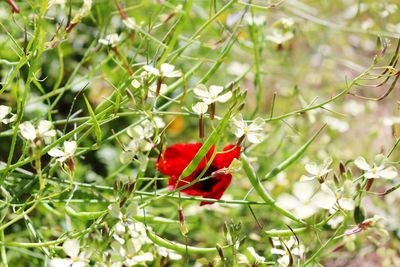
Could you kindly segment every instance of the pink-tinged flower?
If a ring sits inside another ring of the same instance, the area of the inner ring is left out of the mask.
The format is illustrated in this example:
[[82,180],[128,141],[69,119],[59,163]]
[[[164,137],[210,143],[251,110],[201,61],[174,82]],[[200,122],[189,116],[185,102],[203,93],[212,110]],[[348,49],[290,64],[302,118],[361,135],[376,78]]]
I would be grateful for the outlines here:
[[[205,157],[201,161],[196,168],[193,173],[186,177],[179,178],[184,170],[190,163],[203,145],[200,143],[182,143],[170,146],[164,151],[157,163],[157,168],[162,174],[170,176],[168,183],[168,190],[171,191],[185,186],[189,183],[195,180],[198,175],[206,168],[207,162],[211,157],[216,147],[212,146]],[[216,154],[211,164],[199,181],[181,190],[182,193],[194,196],[200,196],[205,198],[220,199],[230,184],[233,176],[228,172],[219,170],[226,170],[234,159],[238,159],[240,155],[240,147],[230,144],[223,148],[223,151]],[[213,204],[213,202],[201,202],[201,205],[209,204]]]

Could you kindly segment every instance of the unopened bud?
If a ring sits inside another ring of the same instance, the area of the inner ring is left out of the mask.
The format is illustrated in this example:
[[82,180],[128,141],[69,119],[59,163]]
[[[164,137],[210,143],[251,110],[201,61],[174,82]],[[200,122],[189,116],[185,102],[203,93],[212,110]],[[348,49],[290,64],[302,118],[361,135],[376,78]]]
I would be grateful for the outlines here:
[[69,169],[71,172],[75,172],[76,168],[75,162],[73,158],[74,157],[69,157],[67,160],[67,165]]
[[346,168],[342,161],[340,161],[339,166],[339,170],[341,175],[344,175],[346,172]]
[[218,253],[220,257],[222,262],[226,261],[225,260],[224,252],[223,251],[222,247],[218,244],[216,244],[216,248]]
[[369,191],[372,186],[372,185],[374,181],[374,179],[368,179],[367,182],[365,189],[367,191]]

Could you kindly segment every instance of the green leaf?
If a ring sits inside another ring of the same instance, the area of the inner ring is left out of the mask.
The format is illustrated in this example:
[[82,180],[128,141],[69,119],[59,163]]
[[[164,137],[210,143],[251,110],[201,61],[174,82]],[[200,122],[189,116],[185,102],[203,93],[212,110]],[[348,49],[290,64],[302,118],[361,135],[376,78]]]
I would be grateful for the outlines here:
[[99,146],[102,140],[102,132],[100,126],[98,122],[95,114],[88,100],[85,95],[83,95],[86,105],[90,115],[91,116],[93,121],[96,138],[96,142]]

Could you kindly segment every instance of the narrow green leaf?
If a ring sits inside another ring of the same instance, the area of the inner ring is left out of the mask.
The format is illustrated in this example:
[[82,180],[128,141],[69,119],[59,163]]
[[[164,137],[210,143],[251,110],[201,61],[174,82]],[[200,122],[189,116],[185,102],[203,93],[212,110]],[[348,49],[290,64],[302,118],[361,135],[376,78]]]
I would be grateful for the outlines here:
[[102,132],[99,124],[96,117],[95,113],[94,113],[92,108],[88,100],[85,95],[83,95],[84,97],[85,102],[88,110],[93,121],[96,137],[96,143],[99,144],[101,143],[102,137]]

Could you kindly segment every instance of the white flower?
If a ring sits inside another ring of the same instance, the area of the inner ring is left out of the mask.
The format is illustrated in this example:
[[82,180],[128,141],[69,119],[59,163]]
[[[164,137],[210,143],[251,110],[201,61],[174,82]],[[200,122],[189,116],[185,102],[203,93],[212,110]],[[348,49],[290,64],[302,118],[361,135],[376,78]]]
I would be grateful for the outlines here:
[[12,108],[4,105],[0,105],[0,123],[2,123],[7,124],[12,122],[15,121],[16,117],[16,115],[12,115],[11,117],[7,118],[6,118],[11,112]]
[[385,167],[386,160],[385,156],[380,154],[375,157],[375,160],[372,166],[368,164],[364,158],[360,156],[354,162],[356,166],[360,169],[364,171],[364,176],[368,179],[376,179],[380,178],[387,179],[392,179],[396,177],[397,175],[397,169],[393,166]]
[[144,253],[143,252],[139,252],[135,246],[135,242],[137,242],[132,238],[127,241],[125,245],[122,244],[118,242],[112,242],[111,246],[113,250],[116,255],[116,257],[111,257],[116,259],[114,260],[123,264],[123,266],[135,266],[139,264],[143,265],[147,261],[153,261],[154,257],[152,253],[148,252]]
[[222,92],[224,88],[225,87],[212,85],[207,89],[207,87],[203,85],[198,85],[193,91],[200,99],[208,105],[217,102],[225,103],[226,102],[232,97],[232,93],[230,91],[224,94],[220,95],[221,91]]
[[155,246],[157,252],[160,256],[173,260],[181,260],[182,258],[183,257],[179,254],[175,253],[175,251],[165,248],[166,247]]
[[294,37],[293,29],[294,21],[292,18],[283,18],[273,23],[272,28],[271,34],[267,35],[266,39],[279,45],[280,45],[290,40]]
[[39,121],[37,129],[36,130],[34,126],[31,122],[27,121],[20,124],[19,127],[22,136],[26,139],[32,141],[43,138],[44,139],[46,143],[48,143],[50,138],[55,136],[56,135],[56,131],[55,130],[51,130],[52,126],[51,122],[46,120],[42,120],[40,121]]
[[265,128],[266,124],[264,120],[260,118],[257,118],[249,125],[244,121],[241,114],[238,114],[232,119],[234,127],[234,133],[236,137],[240,138],[244,136],[246,136],[246,137],[250,143],[254,143],[257,144],[261,142],[263,137],[263,132]]
[[244,20],[248,25],[261,26],[265,24],[266,22],[266,17],[264,16],[254,16],[250,14],[247,14],[244,18]]
[[63,247],[63,249],[69,258],[55,258],[50,261],[50,266],[53,267],[82,267],[87,266],[88,262],[88,258],[84,251],[80,253],[80,248],[79,241],[75,239],[68,239],[64,242]]
[[182,75],[180,71],[175,70],[175,68],[173,65],[166,63],[162,63],[160,69],[157,69],[149,65],[145,65],[144,68],[147,72],[153,75],[161,77],[168,77],[172,78],[175,77],[179,77]]
[[257,254],[257,253],[253,247],[247,247],[247,250],[253,258],[255,263],[258,264],[265,263],[265,257],[263,257]]
[[298,244],[296,239],[293,237],[291,237],[287,240],[282,240],[276,237],[272,237],[272,242],[274,247],[270,250],[272,254],[279,255],[277,262],[278,262],[279,266],[289,266],[290,261],[290,257],[287,251],[285,250],[288,249],[293,258],[294,255],[295,256],[301,259],[303,259],[304,255],[304,247],[302,244]]
[[295,216],[300,219],[304,219],[309,217],[318,212],[319,208],[312,200],[313,195],[314,195],[318,188],[318,184],[313,181],[304,181],[302,182],[298,182],[293,185],[293,195],[286,193],[281,194],[277,199],[277,204],[281,207],[288,210],[292,211]]
[[323,181],[325,176],[330,172],[333,170],[329,168],[332,163],[332,159],[325,159],[322,165],[317,165],[317,163],[313,162],[309,163],[305,165],[305,168],[309,174],[310,175],[303,175],[300,179],[301,181],[308,180],[312,180],[316,179],[320,181]]
[[348,123],[346,121],[342,120],[329,116],[324,116],[323,120],[330,128],[339,132],[344,132],[348,131],[349,127],[350,127]]
[[103,44],[104,45],[109,45],[113,47],[115,47],[116,46],[119,41],[120,43],[121,38],[117,33],[113,33],[108,35],[103,38],[99,39],[99,43]]
[[[153,98],[156,97],[157,84],[153,84],[149,87],[148,96],[149,98]],[[167,84],[163,83],[160,85],[160,89],[159,93],[160,95],[164,95],[168,90]]]
[[202,102],[200,102],[196,103],[196,104],[192,106],[192,110],[198,115],[202,115],[206,113],[208,109],[208,105],[206,103]]
[[63,151],[57,148],[53,148],[49,151],[48,152],[49,155],[55,158],[56,158],[57,162],[59,162],[61,163],[69,159],[72,159],[75,152],[77,148],[77,144],[76,141],[65,141],[64,144],[64,149]]

